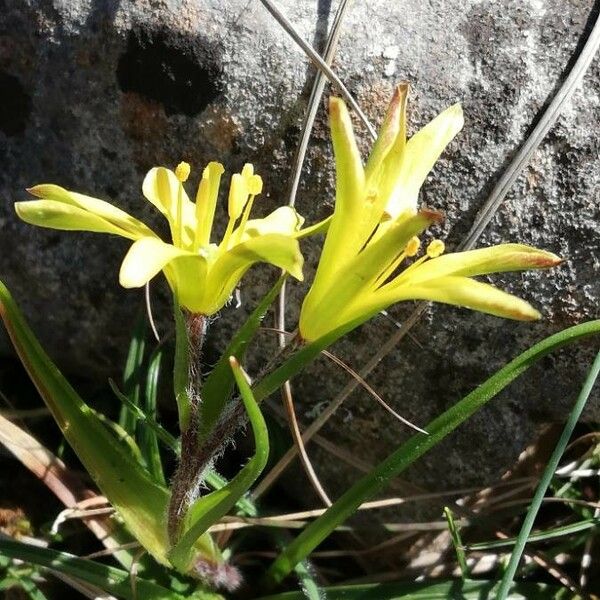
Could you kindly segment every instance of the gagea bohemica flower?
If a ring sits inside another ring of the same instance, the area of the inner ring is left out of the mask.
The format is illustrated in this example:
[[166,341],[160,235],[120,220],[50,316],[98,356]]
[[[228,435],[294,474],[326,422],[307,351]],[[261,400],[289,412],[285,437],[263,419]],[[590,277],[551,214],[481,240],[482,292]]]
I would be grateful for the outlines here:
[[435,239],[427,248],[425,254],[401,270],[409,258],[416,256],[420,246],[418,235],[442,216],[434,211],[417,209],[417,197],[420,188],[441,153],[463,126],[461,105],[454,105],[444,111],[411,138],[406,140],[406,105],[409,85],[403,83],[396,90],[377,140],[364,167],[358,150],[349,115],[343,101],[337,97],[330,100],[330,124],[336,163],[336,195],[335,208],[313,284],[302,306],[299,328],[303,339],[310,342],[329,336],[338,337],[394,303],[410,299],[430,300],[461,306],[512,319],[531,320],[539,318],[539,314],[529,303],[471,277],[497,272],[552,267],[561,261],[554,254],[519,244],[509,244],[444,255],[444,243]]
[[27,190],[39,200],[16,202],[15,209],[20,218],[31,224],[62,230],[80,230],[116,234],[135,241],[123,260],[119,277],[121,285],[127,288],[141,287],[163,270],[179,304],[191,312],[212,315],[222,308],[249,267],[258,262],[270,263],[286,271],[301,281],[303,261],[296,235],[304,220],[290,207],[280,207],[263,219],[250,220],[249,216],[255,197],[262,192],[262,181],[249,163],[231,178],[228,202],[229,221],[221,244],[211,243],[211,234],[223,168],[220,163],[210,162],[203,172],[195,202],[190,201],[183,185],[190,173],[189,164],[182,163],[173,171],[163,167],[152,168],[145,177],[142,188],[144,196],[167,218],[173,243],[166,243],[146,225],[108,202],[73,192],[52,184],[38,185]]

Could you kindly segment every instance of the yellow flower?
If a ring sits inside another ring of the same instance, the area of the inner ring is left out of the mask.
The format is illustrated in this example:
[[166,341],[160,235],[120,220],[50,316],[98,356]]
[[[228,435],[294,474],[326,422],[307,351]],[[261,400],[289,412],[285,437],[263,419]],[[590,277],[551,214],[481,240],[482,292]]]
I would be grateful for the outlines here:
[[299,326],[302,339],[313,341],[336,332],[340,335],[357,326],[395,302],[411,299],[431,300],[465,307],[507,318],[526,320],[537,319],[541,315],[526,302],[470,277],[497,272],[552,267],[561,261],[553,254],[523,245],[511,244],[445,255],[443,242],[436,240],[430,244],[425,254],[403,270],[398,270],[418,251],[420,244],[418,237],[429,225],[442,217],[437,211],[417,210],[417,199],[420,188],[435,162],[463,125],[462,109],[459,104],[449,107],[407,141],[406,136],[406,105],[409,85],[403,84],[396,89],[381,130],[365,166],[358,151],[349,115],[344,102],[337,97],[330,100],[330,124],[336,163],[336,196],[335,207],[314,281],[303,303]]
[[262,181],[249,164],[232,176],[228,201],[229,221],[223,239],[219,245],[211,242],[211,234],[223,168],[218,162],[211,162],[203,171],[195,203],[190,200],[183,185],[190,173],[189,164],[181,163],[174,172],[164,167],[152,168],[146,176],[142,188],[144,196],[167,218],[173,243],[166,243],[143,223],[109,203],[50,184],[37,185],[27,191],[41,199],[15,203],[15,209],[20,218],[31,224],[62,230],[80,230],[116,234],[134,241],[123,261],[119,277],[121,285],[127,288],[141,287],[162,270],[181,306],[192,312],[210,315],[222,308],[249,267],[258,262],[272,263],[302,281],[303,260],[296,237],[304,220],[290,207],[280,207],[263,219],[249,220],[254,199],[262,190]]

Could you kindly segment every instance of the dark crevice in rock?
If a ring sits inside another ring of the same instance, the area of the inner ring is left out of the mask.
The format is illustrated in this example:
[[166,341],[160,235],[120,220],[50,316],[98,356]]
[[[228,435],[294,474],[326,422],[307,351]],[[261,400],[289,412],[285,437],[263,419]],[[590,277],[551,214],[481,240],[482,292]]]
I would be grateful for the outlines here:
[[25,130],[32,108],[31,98],[18,78],[3,71],[0,71],[0,96],[2,99],[2,109],[0,112],[0,130],[4,132],[7,136],[14,136],[22,134]]
[[126,52],[120,57],[117,69],[117,80],[122,92],[133,92],[162,104],[167,115],[178,114],[193,116],[199,113],[216,99],[221,91],[221,75],[222,69],[219,58],[214,48],[207,48],[202,64],[185,48],[175,45],[164,32],[130,32]]

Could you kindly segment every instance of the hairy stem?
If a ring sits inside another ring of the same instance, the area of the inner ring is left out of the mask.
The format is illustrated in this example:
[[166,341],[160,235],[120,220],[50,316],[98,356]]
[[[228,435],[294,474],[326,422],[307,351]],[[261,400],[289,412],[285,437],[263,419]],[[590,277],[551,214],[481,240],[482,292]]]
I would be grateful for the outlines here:
[[175,543],[178,537],[182,519],[189,505],[195,498],[201,480],[202,470],[199,460],[198,434],[201,416],[201,364],[202,348],[209,320],[205,315],[183,311],[182,314],[184,327],[177,327],[175,378],[182,379],[182,373],[185,373],[185,391],[181,391],[182,384],[176,382],[176,395],[185,394],[185,419],[180,416],[181,432],[181,453],[179,463],[172,479],[171,496],[168,511],[168,531],[171,542]]

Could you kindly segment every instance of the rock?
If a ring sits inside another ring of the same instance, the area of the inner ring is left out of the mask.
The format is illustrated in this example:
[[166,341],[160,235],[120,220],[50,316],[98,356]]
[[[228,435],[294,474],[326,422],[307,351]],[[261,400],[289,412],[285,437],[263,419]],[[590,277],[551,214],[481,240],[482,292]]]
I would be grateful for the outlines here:
[[[25,188],[38,182],[52,182],[110,200],[158,227],[160,220],[139,193],[144,172],[157,163],[173,166],[184,158],[193,165],[192,181],[207,161],[219,158],[231,172],[250,160],[265,179],[264,211],[285,202],[290,169],[314,72],[303,55],[258,2],[138,0],[1,2],[0,7],[0,116],[1,202],[0,276],[9,286],[51,355],[68,371],[99,378],[120,371],[132,320],[142,305],[142,293],[119,289],[116,272],[128,242],[103,236],[36,229],[17,221],[11,204],[26,197]],[[449,248],[459,243],[491,188],[557,88],[582,43],[594,2],[449,0],[443,3],[373,1],[353,4],[346,19],[335,68],[375,123],[379,123],[395,82],[406,79],[413,83],[409,125],[412,132],[448,105],[461,100],[466,114],[466,127],[439,162],[421,194],[423,203],[447,212],[446,223],[434,234],[447,236]],[[596,316],[599,299],[600,236],[598,148],[599,61],[595,60],[571,102],[509,194],[481,241],[483,245],[511,240],[538,245],[567,258],[556,271],[493,278],[500,285],[532,301],[545,315],[540,323],[524,325],[439,305],[429,311],[405,341],[384,359],[368,380],[395,409],[422,426],[524,349],[553,332]],[[416,466],[411,476],[425,487],[442,489],[490,481],[512,462],[543,422],[565,419],[598,342],[589,342],[545,359]],[[349,399],[325,431],[331,440],[374,463],[410,434],[361,391]],[[332,201],[332,167],[325,113],[320,110],[296,206],[311,222],[329,213]],[[308,377],[298,378],[296,392],[301,415],[332,398],[349,376],[321,360]],[[306,3],[283,0],[278,4],[306,39],[321,48],[333,16],[330,2]],[[381,316],[337,345],[335,351],[358,370],[396,327]],[[260,268],[244,281],[242,309],[227,308],[215,329],[215,348],[263,291],[275,273]],[[326,482],[352,481],[357,473],[325,458],[317,467]],[[155,285],[156,311],[163,316],[163,332],[169,317],[165,288]],[[290,324],[306,287],[290,285]],[[584,416],[593,423],[600,419],[597,391]],[[305,246],[310,274],[318,255],[317,242]],[[390,310],[400,322],[413,308],[407,304]],[[370,143],[363,129],[357,125],[365,151]]]

